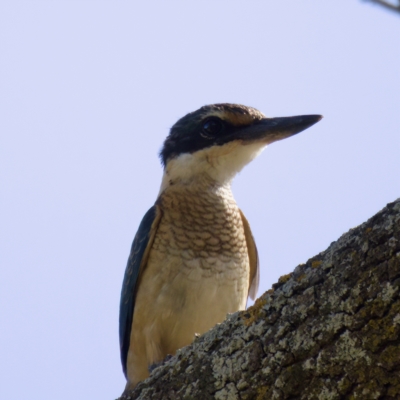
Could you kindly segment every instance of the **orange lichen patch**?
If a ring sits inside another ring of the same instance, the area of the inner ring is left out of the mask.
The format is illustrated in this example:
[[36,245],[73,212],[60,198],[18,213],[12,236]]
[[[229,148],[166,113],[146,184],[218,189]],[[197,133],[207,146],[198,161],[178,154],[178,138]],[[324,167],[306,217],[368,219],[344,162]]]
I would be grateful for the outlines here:
[[267,393],[269,390],[269,386],[263,386],[257,389],[257,400],[264,400],[266,397]]
[[372,231],[372,229],[373,228],[369,227],[365,230],[365,233],[368,233]]
[[299,276],[296,280],[299,282],[303,280],[306,276],[306,274],[303,274]]
[[291,278],[292,274],[293,273],[290,273],[282,276],[278,279],[278,283],[284,284],[285,283]]
[[241,313],[241,316],[245,325],[249,326],[255,322],[259,317],[262,308],[267,302],[267,296],[263,295],[255,301],[254,305],[250,307],[245,311]]
[[313,268],[316,268],[320,266],[322,263],[322,261],[316,260],[318,261],[314,261],[311,263],[311,267]]

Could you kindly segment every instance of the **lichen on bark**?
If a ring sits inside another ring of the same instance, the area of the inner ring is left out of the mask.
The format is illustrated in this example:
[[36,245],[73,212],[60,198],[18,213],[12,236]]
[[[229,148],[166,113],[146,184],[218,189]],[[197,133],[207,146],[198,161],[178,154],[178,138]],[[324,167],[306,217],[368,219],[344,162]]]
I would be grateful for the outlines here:
[[150,377],[119,399],[215,399],[219,400],[282,399],[400,399],[400,198],[386,207],[365,223],[349,231],[327,249],[298,267],[290,274],[283,277],[248,310],[230,315],[226,320],[196,340],[193,344],[178,351],[176,355],[154,370]]

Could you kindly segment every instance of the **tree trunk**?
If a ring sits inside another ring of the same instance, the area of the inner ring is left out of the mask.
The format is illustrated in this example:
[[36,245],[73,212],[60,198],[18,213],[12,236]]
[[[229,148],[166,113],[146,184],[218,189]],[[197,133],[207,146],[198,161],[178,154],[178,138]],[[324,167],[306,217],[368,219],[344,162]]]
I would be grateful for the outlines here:
[[150,377],[119,399],[308,399],[400,399],[400,198],[386,207],[365,223],[353,229],[331,244],[328,249],[295,268],[292,274],[281,277],[272,289],[263,294],[249,310],[230,315],[226,321],[218,325],[199,338],[191,345],[178,351],[176,355],[154,370]]

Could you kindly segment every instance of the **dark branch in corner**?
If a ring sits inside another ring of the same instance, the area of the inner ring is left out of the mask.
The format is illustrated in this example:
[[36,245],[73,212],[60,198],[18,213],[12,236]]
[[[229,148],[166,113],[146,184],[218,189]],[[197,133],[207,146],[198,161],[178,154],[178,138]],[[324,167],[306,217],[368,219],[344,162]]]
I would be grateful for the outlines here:
[[366,0],[372,3],[374,3],[383,7],[387,9],[388,10],[400,13],[400,0],[397,0],[397,5],[396,2],[390,2],[382,0]]

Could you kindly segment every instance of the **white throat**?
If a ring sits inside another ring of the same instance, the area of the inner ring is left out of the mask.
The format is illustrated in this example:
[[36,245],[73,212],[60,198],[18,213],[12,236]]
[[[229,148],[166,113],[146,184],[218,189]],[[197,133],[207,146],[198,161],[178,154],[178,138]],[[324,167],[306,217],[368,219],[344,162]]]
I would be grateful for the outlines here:
[[223,186],[230,183],[236,174],[246,165],[259,155],[266,146],[265,143],[256,142],[249,144],[244,144],[239,141],[234,141],[221,146],[215,146],[201,150],[191,154],[187,153],[181,155],[167,162],[161,184],[159,195],[171,185],[181,185],[186,186],[197,185],[200,180],[207,180],[211,181],[218,186]]

